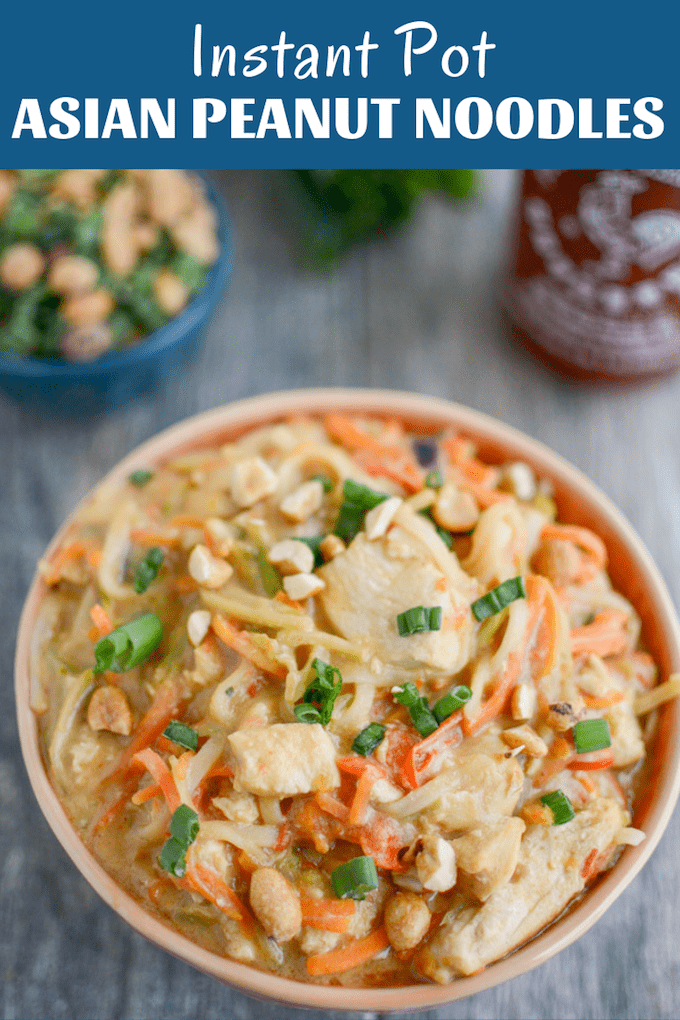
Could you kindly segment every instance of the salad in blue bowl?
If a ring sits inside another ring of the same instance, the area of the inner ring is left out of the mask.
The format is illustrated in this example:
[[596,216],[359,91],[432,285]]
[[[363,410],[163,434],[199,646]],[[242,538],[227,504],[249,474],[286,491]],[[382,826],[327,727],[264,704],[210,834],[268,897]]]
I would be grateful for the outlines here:
[[0,170],[0,390],[34,408],[72,415],[111,410],[148,391],[190,362],[198,350],[230,271],[233,251],[229,218],[223,198],[209,180],[179,169],[71,169],[67,170]]

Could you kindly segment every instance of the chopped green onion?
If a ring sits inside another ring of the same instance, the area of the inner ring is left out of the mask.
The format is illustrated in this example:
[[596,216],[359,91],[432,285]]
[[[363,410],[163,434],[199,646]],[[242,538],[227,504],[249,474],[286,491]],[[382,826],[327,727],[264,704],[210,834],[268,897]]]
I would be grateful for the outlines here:
[[94,648],[96,663],[94,672],[99,673],[105,670],[110,670],[121,673],[133,668],[148,658],[160,644],[163,636],[163,626],[159,618],[153,613],[149,612],[121,626],[97,643]]
[[611,747],[611,738],[608,720],[601,718],[579,721],[574,725],[573,730],[575,749],[578,754],[586,753]]
[[166,842],[161,850],[158,860],[159,865],[165,870],[169,872],[178,878],[183,878],[186,873],[186,847],[178,840],[171,836]]
[[377,723],[372,723],[356,736],[352,744],[352,749],[355,753],[366,756],[373,752],[385,737],[386,727]]
[[198,814],[185,804],[181,804],[175,811],[171,819],[170,826],[171,837],[165,842],[158,859],[159,866],[179,878],[183,877],[186,872],[186,853],[189,847],[196,839],[199,829]]
[[170,832],[173,837],[184,846],[188,848],[195,840],[199,831],[199,821],[197,813],[186,804],[182,804],[174,811],[170,824]]
[[339,670],[316,658],[312,663],[312,667],[317,671],[317,678],[310,683],[303,696],[301,703],[295,706],[294,713],[300,722],[328,724],[331,718],[334,704],[342,686],[342,677]]
[[310,480],[316,480],[321,482],[323,489],[324,493],[328,494],[332,491],[333,487],[333,483],[329,476],[322,474],[314,474]]
[[332,884],[337,897],[343,899],[351,898],[357,900],[364,900],[366,893],[379,887],[375,862],[371,856],[361,856],[353,859],[335,868],[331,874]]
[[163,732],[163,736],[175,743],[192,751],[196,751],[198,747],[198,734],[195,730],[183,723],[176,720],[172,720]]
[[436,470],[428,473],[425,479],[425,486],[432,489],[440,489],[444,484],[441,472]]
[[392,691],[394,698],[408,709],[413,724],[422,737],[426,737],[438,728],[437,720],[429,708],[426,699],[420,696],[417,689],[411,681],[405,683],[398,689]]
[[570,821],[576,816],[571,801],[560,789],[541,796],[541,802],[550,809],[553,815],[553,825],[560,825]]
[[151,547],[146,556],[138,565],[136,569],[134,581],[134,589],[137,594],[143,594],[156,577],[164,560],[164,552],[158,547]]
[[345,541],[350,542],[361,529],[365,515],[370,510],[388,498],[387,494],[377,492],[366,486],[347,479],[343,487],[343,501],[341,505],[335,527],[335,533]]
[[442,610],[441,606],[428,607],[418,606],[407,610],[397,615],[397,625],[400,636],[409,636],[413,634],[441,630]]
[[146,470],[137,470],[129,475],[128,480],[130,483],[136,486],[141,487],[145,486],[153,477],[153,472]]
[[432,709],[432,713],[439,724],[461,708],[469,701],[472,695],[471,689],[464,684],[455,688],[436,702]]
[[324,535],[317,536],[306,538],[294,537],[294,541],[300,541],[309,547],[312,551],[314,555],[314,566],[315,568],[323,564],[323,556],[320,550],[320,545],[326,536]]
[[471,604],[471,610],[475,618],[480,621],[499,612],[515,600],[527,597],[522,577],[519,576],[505,581]]

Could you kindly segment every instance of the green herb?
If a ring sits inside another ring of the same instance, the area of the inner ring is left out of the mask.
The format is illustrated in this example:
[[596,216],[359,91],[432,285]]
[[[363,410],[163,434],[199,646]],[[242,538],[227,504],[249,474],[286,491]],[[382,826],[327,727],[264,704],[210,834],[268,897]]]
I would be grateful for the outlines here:
[[471,610],[475,618],[480,621],[501,611],[515,600],[527,597],[522,577],[518,576],[502,583],[471,604]]
[[158,862],[162,868],[179,878],[185,877],[186,869],[186,853],[190,846],[195,840],[199,831],[199,822],[198,815],[187,804],[181,804],[173,814],[170,824],[171,837],[166,841],[159,855]]
[[315,568],[323,564],[323,556],[320,550],[320,545],[326,536],[325,535],[313,536],[315,537],[303,538],[295,537],[294,540],[302,542],[310,548],[314,555],[314,564]]
[[576,816],[571,802],[567,796],[560,790],[556,790],[541,797],[541,802],[550,809],[553,815],[553,825],[560,825],[570,821]]
[[324,474],[314,474],[310,480],[316,480],[322,483],[323,490],[326,495],[331,492],[333,488],[333,483],[330,477]]
[[575,749],[578,754],[587,753],[611,747],[611,738],[609,724],[605,718],[598,718],[578,722],[574,725],[573,730]]
[[439,724],[461,708],[469,701],[472,695],[471,689],[464,684],[455,688],[440,699],[432,708],[432,713]]
[[317,678],[311,682],[304,694],[301,703],[295,706],[294,711],[296,716],[300,722],[328,724],[331,718],[334,704],[342,686],[342,677],[339,670],[316,658],[312,663],[312,667],[316,670]]
[[347,479],[343,487],[343,501],[340,507],[334,533],[349,543],[361,529],[366,513],[387,499],[387,494],[377,492],[366,486]]
[[373,752],[377,746],[381,743],[384,738],[386,731],[386,727],[377,723],[372,723],[356,736],[352,744],[352,749],[355,753],[366,756]]
[[425,486],[432,489],[439,489],[444,485],[442,473],[437,470],[428,473],[425,479]]
[[196,751],[198,747],[198,733],[193,729],[180,721],[172,720],[163,732],[163,736],[175,743],[192,751]]
[[146,556],[138,565],[136,569],[134,581],[134,589],[137,594],[143,594],[156,577],[164,560],[164,552],[158,547],[151,547]]
[[402,685],[397,689],[392,689],[394,698],[408,709],[413,724],[422,737],[426,737],[438,728],[437,720],[430,709],[425,698],[421,697],[415,685],[409,681]]
[[413,634],[441,630],[442,610],[441,606],[428,607],[416,606],[397,615],[397,625],[400,636],[409,636]]
[[96,663],[94,672],[99,673],[105,670],[111,670],[115,672],[124,672],[135,667],[145,660],[155,651],[163,638],[163,626],[159,618],[153,613],[149,612],[121,626],[97,643],[94,648]]
[[369,856],[361,856],[353,859],[335,868],[331,874],[332,884],[337,897],[343,899],[351,898],[357,900],[365,900],[366,893],[378,887],[377,871],[373,858]]
[[143,487],[152,479],[153,475],[152,471],[139,469],[129,475],[128,481],[132,484],[139,487]]

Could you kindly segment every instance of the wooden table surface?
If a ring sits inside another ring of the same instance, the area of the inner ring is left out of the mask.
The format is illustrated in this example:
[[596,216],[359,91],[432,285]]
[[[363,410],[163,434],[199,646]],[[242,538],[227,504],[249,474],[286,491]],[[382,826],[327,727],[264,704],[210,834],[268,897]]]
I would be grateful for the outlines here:
[[[180,418],[221,403],[263,391],[313,385],[367,385],[419,391],[453,399],[496,416],[547,443],[585,471],[623,510],[649,546],[677,603],[680,590],[680,448],[678,429],[680,376],[635,389],[595,389],[569,383],[547,372],[509,339],[497,306],[497,283],[515,180],[511,171],[488,171],[476,202],[456,207],[436,198],[425,204],[405,233],[359,250],[328,276],[314,276],[302,266],[295,224],[289,217],[285,177],[267,172],[214,172],[230,205],[237,233],[237,255],[233,280],[210,330],[205,351],[191,371],[145,402],[86,423],[41,419],[0,397],[0,593],[0,665],[4,679],[0,720],[0,978],[3,1018],[287,1018],[306,1017],[309,1013],[256,1002],[179,963],[131,931],[91,890],[60,849],[38,810],[22,766],[14,715],[11,677],[16,624],[37,557],[74,503],[131,448]],[[589,934],[535,971],[488,992],[426,1015],[432,1018],[589,1018],[601,1020],[680,1017],[680,817],[676,814],[648,866]]]

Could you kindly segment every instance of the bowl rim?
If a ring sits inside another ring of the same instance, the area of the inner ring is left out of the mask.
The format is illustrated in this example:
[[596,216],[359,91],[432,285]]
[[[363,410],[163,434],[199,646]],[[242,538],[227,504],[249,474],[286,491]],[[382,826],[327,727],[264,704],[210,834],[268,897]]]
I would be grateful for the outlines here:
[[234,230],[226,201],[213,179],[201,171],[191,170],[192,174],[199,180],[218,215],[218,237],[220,244],[220,252],[202,288],[180,314],[158,329],[148,334],[136,345],[107,354],[88,362],[71,362],[40,356],[22,357],[0,352],[0,375],[37,381],[53,378],[60,382],[73,381],[86,381],[102,374],[115,372],[132,364],[154,357],[181,339],[209,313],[212,303],[217,300],[232,270],[234,255]]
[[[431,1009],[493,987],[537,967],[589,930],[633,879],[653,853],[670,818],[680,791],[680,706],[677,700],[664,706],[655,756],[663,760],[663,768],[653,775],[655,793],[644,804],[645,841],[637,847],[626,847],[614,868],[603,874],[578,902],[526,944],[474,976],[460,978],[448,985],[423,984],[377,989],[307,984],[264,972],[206,951],[153,916],[109,876],[80,839],[51,785],[40,754],[36,719],[29,705],[28,690],[30,633],[46,585],[36,572],[33,578],[20,619],[15,666],[15,691],[20,740],[24,761],[38,804],[59,842],[90,885],[124,920],[152,942],[200,970],[256,998],[320,1010],[356,1010],[357,995],[361,994],[361,1010],[387,1012]],[[134,470],[161,462],[186,451],[243,434],[256,426],[269,424],[293,414],[320,414],[332,410],[397,417],[408,425],[457,428],[478,441],[525,460],[573,496],[589,518],[593,513],[637,569],[639,590],[650,600],[668,671],[680,670],[680,626],[667,588],[647,549],[623,514],[603,492],[578,469],[542,443],[483,413],[442,398],[408,392],[344,387],[303,389],[262,394],[208,410],[171,426],[135,448],[105,475],[96,487],[121,480]],[[60,542],[73,517],[90,497],[92,489],[63,523],[47,547],[46,555]]]

